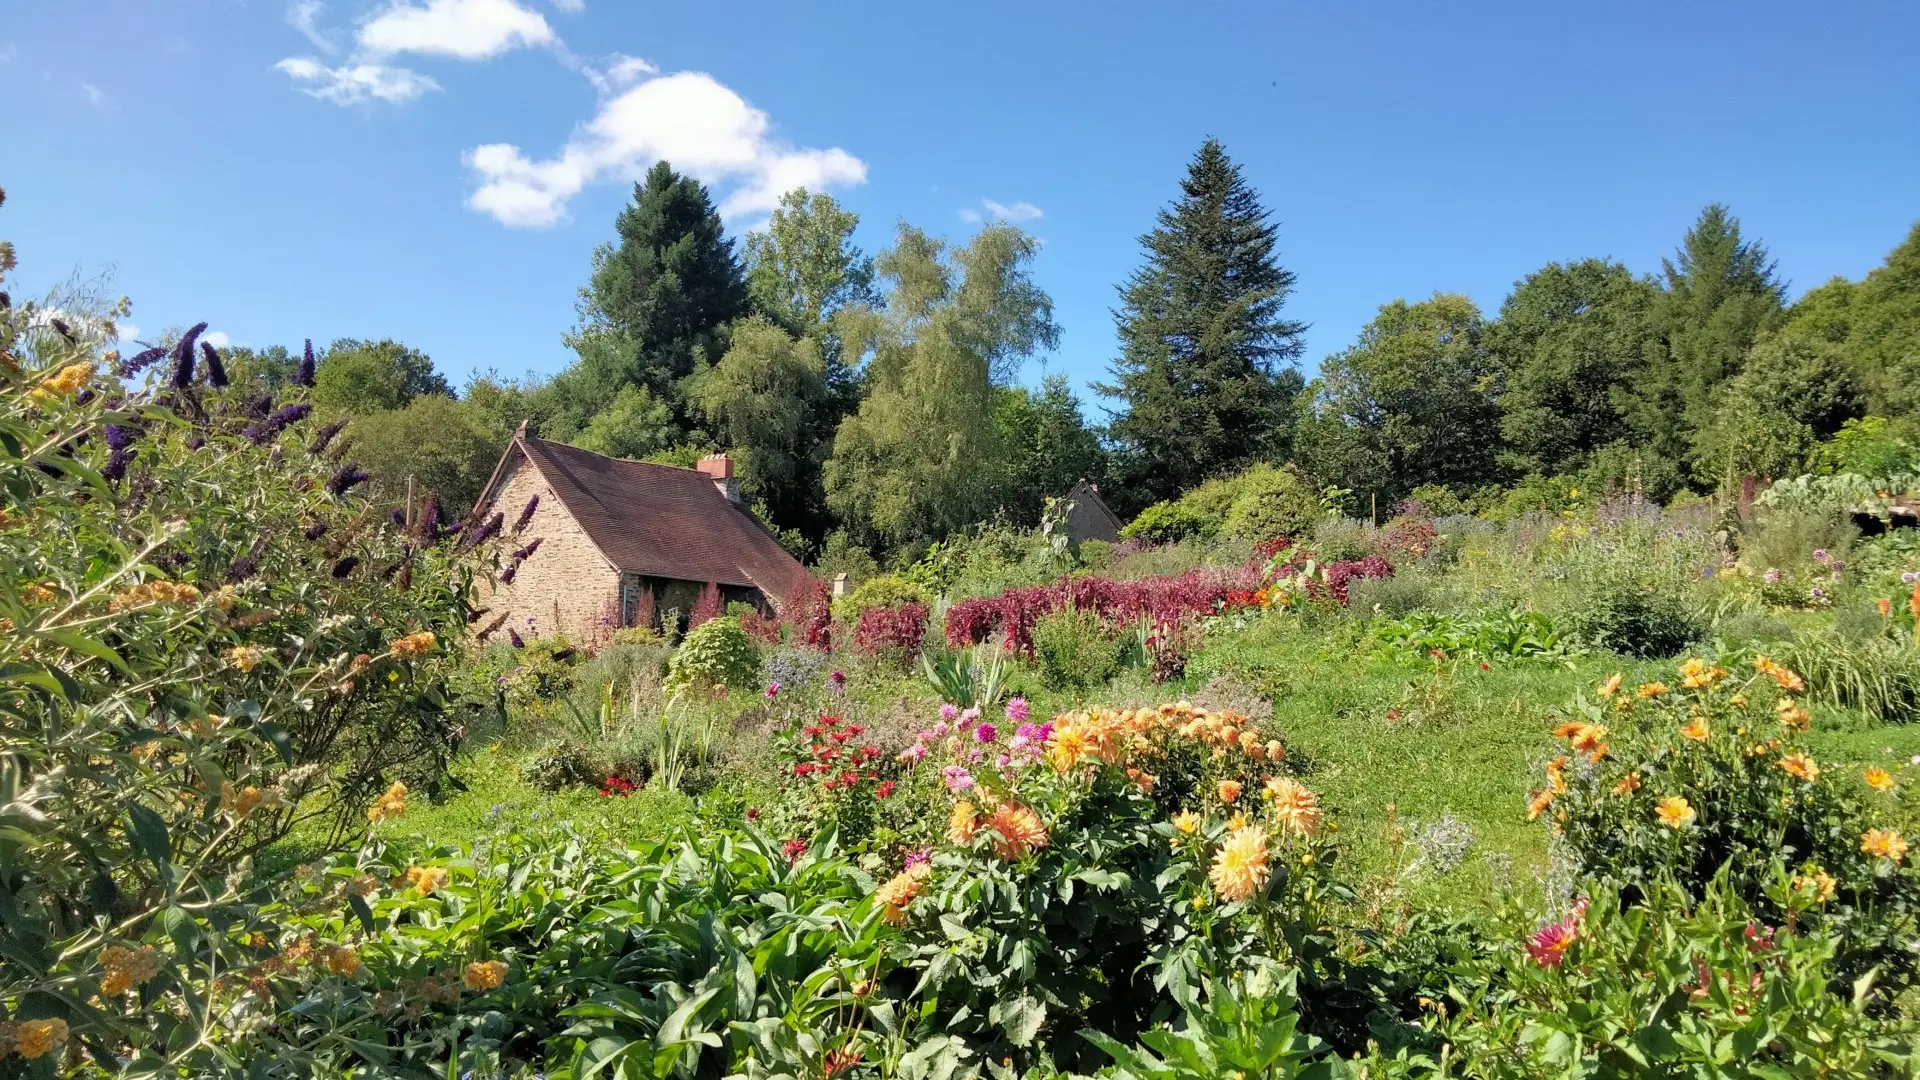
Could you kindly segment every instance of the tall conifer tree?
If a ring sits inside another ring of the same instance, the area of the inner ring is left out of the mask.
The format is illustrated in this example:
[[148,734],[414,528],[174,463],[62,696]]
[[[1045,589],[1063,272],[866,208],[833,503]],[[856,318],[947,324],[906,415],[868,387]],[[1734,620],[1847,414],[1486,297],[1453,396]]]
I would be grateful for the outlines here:
[[1288,448],[1293,403],[1303,382],[1291,364],[1303,350],[1304,325],[1280,317],[1295,276],[1274,261],[1277,228],[1218,140],[1208,139],[1190,163],[1179,200],[1159,213],[1157,228],[1140,239],[1148,259],[1121,289],[1122,308],[1115,314],[1123,351],[1112,367],[1114,382],[1096,389],[1124,404],[1109,429],[1121,448],[1120,479],[1132,501],[1146,503],[1170,498],[1208,478]]

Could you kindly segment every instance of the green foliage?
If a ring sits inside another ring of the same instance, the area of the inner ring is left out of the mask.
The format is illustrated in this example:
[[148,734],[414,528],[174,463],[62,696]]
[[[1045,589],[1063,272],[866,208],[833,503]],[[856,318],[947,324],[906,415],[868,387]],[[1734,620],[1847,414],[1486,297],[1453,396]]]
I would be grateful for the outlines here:
[[929,682],[941,701],[963,708],[974,707],[985,710],[997,705],[1007,689],[1007,659],[997,650],[985,645],[977,645],[968,650],[941,650],[937,654],[923,653],[921,657],[922,668]]
[[1844,422],[1857,417],[1863,402],[1856,378],[1836,346],[1803,342],[1784,335],[1772,335],[1760,341],[1748,353],[1744,368],[1727,382],[1709,426],[1695,434],[1695,468],[1702,479],[1730,487],[1742,476],[1786,476],[1808,471],[1820,442],[1840,431]]
[[592,359],[604,368],[612,391],[627,384],[647,388],[655,400],[677,407],[680,380],[693,373],[701,356],[710,360],[724,353],[726,327],[746,311],[747,289],[742,270],[705,186],[661,161],[654,162],[643,181],[635,184],[633,200],[614,220],[619,243],[601,246],[594,252],[591,282],[582,295],[587,328],[615,333],[608,355]]
[[1101,1074],[1121,1080],[1213,1080],[1225,1076],[1278,1080],[1343,1077],[1350,1074],[1337,1060],[1326,1060],[1328,1048],[1323,1041],[1300,1030],[1298,974],[1273,964],[1258,964],[1243,978],[1207,980],[1201,999],[1184,1008],[1179,1027],[1142,1033],[1140,1041],[1146,1049],[1132,1048],[1095,1029],[1082,1035],[1114,1060],[1114,1068]]
[[888,287],[886,307],[849,323],[848,347],[866,359],[867,396],[839,428],[824,476],[828,506],[859,534],[901,550],[924,545],[987,518],[999,501],[995,480],[1005,475],[1007,456],[993,415],[998,390],[1021,360],[1058,340],[1049,297],[1032,282],[1028,267],[1037,251],[1036,241],[1011,225],[989,224],[967,245],[948,253],[945,244],[903,224],[894,248],[882,255],[877,266]]
[[1473,615],[1450,615],[1418,611],[1374,623],[1371,632],[1376,646],[1409,658],[1444,660],[1497,658],[1558,657],[1573,651],[1570,643],[1558,632],[1552,620],[1539,612],[1511,610]]
[[1912,1060],[1911,1034],[1876,1023],[1863,996],[1844,984],[1833,994],[1835,936],[1791,926],[1765,926],[1734,890],[1719,882],[1701,900],[1678,889],[1655,885],[1643,906],[1624,905],[1604,887],[1552,928],[1571,935],[1570,946],[1558,954],[1529,952],[1534,925],[1518,912],[1510,916],[1508,938],[1501,948],[1461,973],[1474,991],[1443,1029],[1460,1075],[1502,1080],[1543,1077],[1709,1077],[1721,1080],[1904,1075]]
[[1374,498],[1383,506],[1393,505],[1422,483],[1475,487],[1494,479],[1500,432],[1493,358],[1485,346],[1482,316],[1471,300],[1460,294],[1440,294],[1411,306],[1402,299],[1383,305],[1352,347],[1327,359],[1308,391],[1296,442],[1298,459],[1317,479],[1355,489],[1364,505]]
[[1205,539],[1224,537],[1254,542],[1305,534],[1322,516],[1318,494],[1307,485],[1293,467],[1260,462],[1235,475],[1211,480],[1174,501],[1149,506],[1122,530],[1122,535],[1168,542],[1192,538]]
[[479,497],[512,430],[500,427],[468,404],[443,395],[423,395],[404,407],[359,416],[351,423],[348,435],[354,442],[353,451],[373,476],[380,492],[391,500],[404,500],[409,477],[415,482],[415,499],[435,496],[450,520],[463,516]]
[[677,431],[672,419],[672,408],[645,386],[627,385],[621,387],[599,412],[572,438],[572,442],[584,449],[618,458],[647,459],[673,447]]
[[1064,375],[1046,375],[1037,393],[1019,385],[1001,390],[995,413],[1002,442],[1008,453],[1008,476],[1002,485],[1002,509],[1017,523],[1032,524],[1040,520],[1045,499],[1064,496],[1082,480],[1100,483],[1106,472],[1105,453],[1095,432],[1085,424],[1079,400]]
[[873,261],[851,243],[860,217],[846,210],[829,194],[796,188],[782,195],[766,226],[748,233],[745,244],[747,282],[755,309],[794,334],[818,339],[829,363],[838,363],[838,345],[833,325],[841,310],[876,304]]
[[908,603],[931,604],[933,597],[926,588],[904,576],[888,574],[872,577],[861,583],[846,595],[832,602],[834,618],[848,625],[857,624],[860,614],[871,608],[896,607]]
[[671,689],[690,689],[700,694],[718,690],[746,690],[756,688],[760,669],[759,643],[745,632],[737,618],[723,616],[710,619],[689,631],[670,659],[667,686]]
[[1705,628],[1684,595],[1673,592],[1670,579],[1625,565],[1615,565],[1598,571],[1582,585],[1578,605],[1567,622],[1567,633],[1589,646],[1635,657],[1654,658],[1674,656],[1699,637]]
[[343,338],[332,343],[318,363],[312,397],[315,408],[328,415],[363,416],[382,411],[405,408],[417,398],[433,395],[452,397],[452,387],[444,377],[435,372],[431,359],[423,353],[386,338],[375,343]]
[[1510,465],[1520,472],[1562,473],[1580,470],[1595,451],[1629,436],[1621,401],[1656,353],[1659,341],[1653,310],[1657,294],[1651,283],[1635,277],[1625,266],[1597,258],[1564,264],[1552,263],[1520,280],[1503,303],[1498,320],[1487,329],[1487,347],[1504,373],[1500,423]]
[[1113,384],[1099,386],[1099,393],[1125,402],[1109,431],[1120,446],[1121,491],[1139,504],[1170,500],[1204,480],[1287,448],[1288,414],[1301,382],[1291,365],[1303,349],[1304,324],[1281,317],[1295,277],[1274,260],[1278,229],[1218,140],[1208,138],[1189,164],[1178,200],[1158,213],[1156,227],[1140,240],[1147,259],[1121,289],[1122,305],[1115,315],[1122,351],[1112,366]]
[[1043,682],[1051,689],[1082,692],[1103,685],[1120,669],[1125,653],[1125,646],[1118,634],[1094,613],[1069,607],[1040,616],[1035,622],[1032,633],[1036,658]]
[[1920,647],[1909,633],[1877,634],[1865,637],[1842,633],[1831,627],[1803,630],[1772,646],[1779,660],[1806,678],[1811,698],[1834,706],[1855,709],[1876,720],[1905,723],[1920,715]]
[[529,784],[542,792],[553,793],[575,787],[597,786],[607,775],[607,766],[598,760],[575,738],[563,736],[548,740],[523,766],[521,776]]
[[1847,419],[1827,443],[1819,448],[1818,459],[1820,471],[1837,474],[1851,473],[1871,477],[1887,477],[1920,472],[1920,450],[1911,439],[1911,427],[1908,421],[1895,422],[1879,415]]
[[749,499],[767,501],[778,521],[802,521],[816,511],[822,499],[819,468],[831,422],[822,423],[820,413],[829,394],[828,370],[817,340],[810,336],[797,337],[764,318],[748,318],[734,326],[731,346],[717,364],[692,378],[689,398],[719,430],[723,443],[740,457],[742,492]]

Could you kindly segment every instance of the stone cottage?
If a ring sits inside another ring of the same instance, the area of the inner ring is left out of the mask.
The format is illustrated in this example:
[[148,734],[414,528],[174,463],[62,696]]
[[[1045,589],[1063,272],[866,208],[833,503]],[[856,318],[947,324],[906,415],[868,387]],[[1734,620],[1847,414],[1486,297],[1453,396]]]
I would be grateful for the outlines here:
[[515,538],[523,543],[539,538],[539,550],[519,568],[510,584],[493,583],[483,598],[490,622],[503,613],[522,635],[545,636],[558,633],[584,643],[642,619],[677,611],[684,618],[709,582],[719,587],[724,602],[744,601],[772,613],[807,576],[806,569],[743,504],[730,458],[723,454],[706,456],[692,469],[613,458],[531,436],[523,424],[507,447],[478,502],[475,521],[500,512],[510,530],[531,501],[538,498],[530,520]]

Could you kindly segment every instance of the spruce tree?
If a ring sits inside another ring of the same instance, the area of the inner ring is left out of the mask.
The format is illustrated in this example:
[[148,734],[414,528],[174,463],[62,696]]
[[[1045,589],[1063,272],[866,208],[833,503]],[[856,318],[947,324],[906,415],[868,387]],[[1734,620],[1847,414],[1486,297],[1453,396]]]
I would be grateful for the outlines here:
[[591,282],[581,297],[586,333],[611,337],[621,344],[617,349],[582,350],[583,358],[603,367],[617,364],[626,370],[582,372],[581,385],[603,394],[629,384],[645,387],[684,419],[686,414],[680,382],[703,360],[711,363],[723,354],[727,327],[745,312],[748,297],[743,270],[703,183],[677,173],[662,160],[635,186],[633,202],[616,217],[617,244],[596,249]]
[[1784,287],[1763,244],[1743,238],[1739,221],[1720,203],[1705,207],[1672,259],[1664,261],[1657,315],[1664,342],[1664,356],[1656,359],[1631,405],[1632,421],[1644,443],[1672,459],[1691,454],[1697,435],[1713,424],[1724,384],[1737,373],[1758,336],[1780,320]]
[[1207,139],[1191,163],[1178,200],[1159,213],[1157,227],[1141,239],[1147,261],[1120,290],[1122,305],[1116,316],[1122,352],[1111,368],[1115,382],[1095,389],[1124,403],[1109,428],[1120,449],[1119,476],[1126,495],[1139,505],[1172,498],[1212,476],[1229,472],[1259,457],[1284,453],[1290,440],[1290,417],[1302,380],[1291,364],[1303,350],[1304,325],[1280,317],[1295,276],[1274,261],[1277,228],[1218,140]]

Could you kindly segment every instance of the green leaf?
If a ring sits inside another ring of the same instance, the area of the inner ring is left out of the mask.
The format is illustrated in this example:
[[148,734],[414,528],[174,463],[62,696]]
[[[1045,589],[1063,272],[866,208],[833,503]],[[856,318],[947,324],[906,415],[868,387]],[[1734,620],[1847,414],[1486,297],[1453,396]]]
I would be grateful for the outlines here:
[[166,824],[159,814],[142,804],[137,802],[129,805],[129,837],[136,850],[150,861],[164,875],[171,856],[171,843]]
[[377,930],[372,911],[362,896],[349,892],[347,897],[349,908],[369,935],[375,934]]
[[117,652],[101,642],[70,631],[53,629],[34,630],[34,635],[51,641],[73,652],[104,660],[117,671],[123,674],[132,674],[124,659]]

